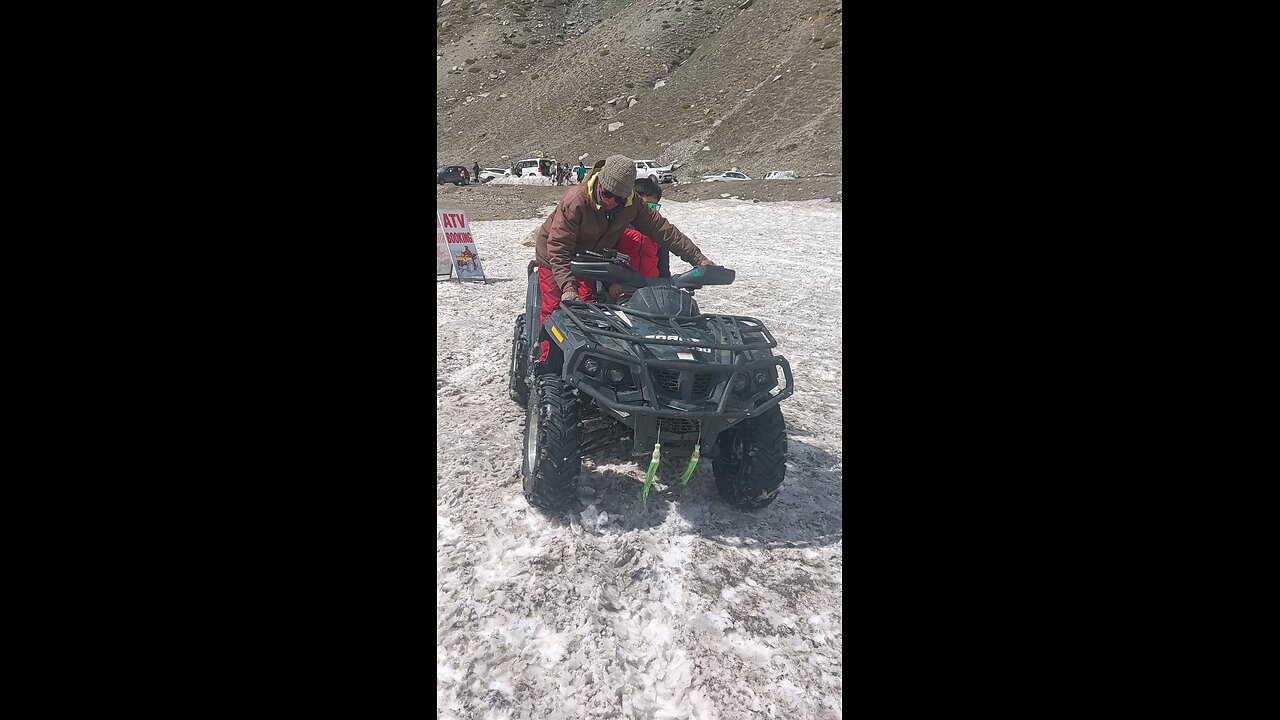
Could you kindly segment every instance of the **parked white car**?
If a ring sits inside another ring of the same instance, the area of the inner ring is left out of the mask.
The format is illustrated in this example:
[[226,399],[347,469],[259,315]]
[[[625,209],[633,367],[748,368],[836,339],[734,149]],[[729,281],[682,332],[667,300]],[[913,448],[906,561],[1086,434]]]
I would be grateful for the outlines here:
[[520,161],[517,164],[520,169],[520,177],[551,177],[552,174],[551,167],[557,161],[553,158],[530,158]]
[[721,181],[751,180],[752,179],[740,172],[728,171],[714,175],[706,175],[702,176],[702,181],[706,182]]
[[479,174],[479,178],[482,183],[502,177],[511,177],[511,172],[509,168],[482,168]]
[[649,160],[635,160],[636,172],[636,179],[651,177],[657,182],[662,183],[669,183],[673,182],[672,166],[659,166],[655,161]]
[[798,179],[794,171],[786,170],[780,171],[772,171],[766,174],[765,180],[791,180]]

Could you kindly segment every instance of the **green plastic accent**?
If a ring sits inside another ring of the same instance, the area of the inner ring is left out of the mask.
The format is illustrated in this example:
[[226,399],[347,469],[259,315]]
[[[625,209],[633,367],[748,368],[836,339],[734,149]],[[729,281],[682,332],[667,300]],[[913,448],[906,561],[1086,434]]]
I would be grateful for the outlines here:
[[642,497],[645,510],[647,511],[647,499],[651,485],[660,462],[660,443],[655,443],[651,462],[647,472],[645,481],[642,493]]
[[695,447],[689,464],[681,478],[681,485],[686,485],[692,474],[700,458],[700,445],[695,445]]
[[695,277],[701,276],[704,272],[702,267],[700,267],[693,270],[692,275]]

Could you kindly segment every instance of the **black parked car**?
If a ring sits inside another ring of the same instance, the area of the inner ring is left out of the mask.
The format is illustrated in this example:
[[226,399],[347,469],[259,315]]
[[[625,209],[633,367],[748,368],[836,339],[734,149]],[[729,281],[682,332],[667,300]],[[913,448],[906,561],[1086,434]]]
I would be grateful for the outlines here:
[[437,184],[452,183],[459,186],[468,184],[470,172],[465,166],[458,166],[442,166],[437,168]]

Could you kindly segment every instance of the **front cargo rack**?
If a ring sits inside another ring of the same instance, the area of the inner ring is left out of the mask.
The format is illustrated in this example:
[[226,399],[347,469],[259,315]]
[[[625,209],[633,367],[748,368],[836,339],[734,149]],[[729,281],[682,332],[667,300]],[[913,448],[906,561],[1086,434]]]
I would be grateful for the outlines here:
[[[642,405],[625,402],[615,394],[611,397],[572,376],[566,366],[566,376],[572,384],[615,411],[693,420],[742,419],[759,415],[793,393],[794,383],[789,364],[783,356],[771,356],[751,359],[750,353],[777,347],[776,341],[760,320],[751,317],[719,314],[703,314],[684,316],[658,315],[614,305],[564,299],[561,304],[564,317],[586,340],[584,349],[592,354],[629,364],[639,364],[641,371],[636,380]],[[647,370],[670,369],[686,372],[690,371],[690,361],[658,359],[651,350],[645,353],[644,345],[665,345],[731,351],[732,362],[703,368],[725,378],[737,373],[776,367],[781,369],[785,383],[774,396],[766,391],[750,399],[762,401],[760,405],[748,409],[732,410],[726,407],[730,392],[721,392],[714,411],[683,411],[663,408],[659,402],[658,390]],[[676,339],[641,337],[632,332],[617,318],[621,312],[656,324],[658,330]],[[629,342],[630,353],[622,353],[600,344],[601,336]],[[709,342],[689,337],[687,331],[694,328],[700,329],[725,342]]]
[[[631,309],[616,305],[567,300],[561,303],[561,307],[574,327],[589,337],[598,335],[635,343],[685,346],[738,352],[771,349],[778,345],[761,321],[752,317],[717,314],[703,314],[683,316],[658,315]],[[667,339],[640,337],[631,332],[617,319],[616,313],[624,313],[660,324],[678,339]],[[687,337],[680,329],[693,326],[730,341],[726,343],[712,343]],[[614,311],[614,316],[603,312],[602,307]],[[603,326],[613,328],[607,331]]]

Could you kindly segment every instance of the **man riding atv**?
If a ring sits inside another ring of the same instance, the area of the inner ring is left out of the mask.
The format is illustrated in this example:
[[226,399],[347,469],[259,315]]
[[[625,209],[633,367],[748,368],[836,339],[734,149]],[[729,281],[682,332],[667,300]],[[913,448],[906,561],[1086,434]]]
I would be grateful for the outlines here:
[[[536,257],[541,298],[540,326],[552,312],[557,311],[563,299],[595,301],[595,281],[574,279],[569,264],[582,251],[598,252],[614,247],[629,225],[692,265],[701,266],[715,265],[689,238],[652,208],[635,198],[634,187],[636,178],[634,160],[620,154],[607,157],[601,170],[589,178],[587,183],[568,191],[536,234]],[[549,351],[549,342],[543,340],[538,362],[545,362]]]
[[[778,344],[761,321],[753,317],[701,312],[693,293],[705,287],[733,284],[736,273],[709,260],[686,236],[635,195],[635,165],[628,157],[613,154],[584,185],[570,190],[535,235],[537,263],[530,263],[524,313],[515,317],[510,364],[510,398],[526,407],[522,472],[524,495],[531,505],[546,509],[564,508],[576,495],[582,456],[629,438],[633,452],[653,452],[641,494],[644,504],[659,467],[662,446],[691,455],[679,482],[688,483],[704,451],[711,455],[712,471],[720,498],[740,509],[757,510],[768,506],[780,492],[786,469],[786,426],[778,403],[795,392],[789,361],[772,351]],[[643,275],[644,264],[628,269],[631,258],[614,247],[628,225],[697,267],[669,278]],[[631,297],[595,302],[596,282],[637,289]]]

